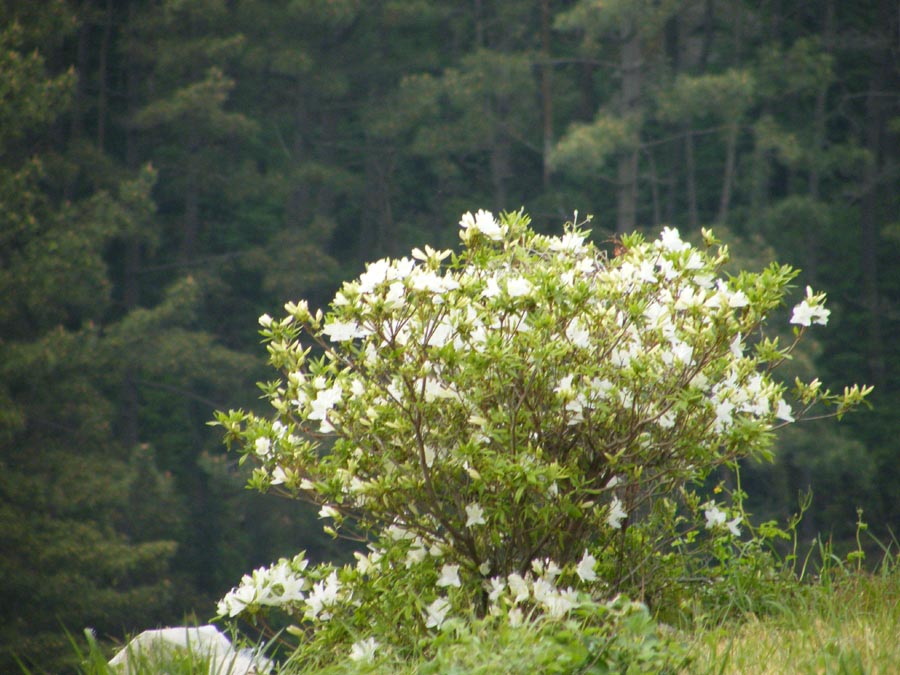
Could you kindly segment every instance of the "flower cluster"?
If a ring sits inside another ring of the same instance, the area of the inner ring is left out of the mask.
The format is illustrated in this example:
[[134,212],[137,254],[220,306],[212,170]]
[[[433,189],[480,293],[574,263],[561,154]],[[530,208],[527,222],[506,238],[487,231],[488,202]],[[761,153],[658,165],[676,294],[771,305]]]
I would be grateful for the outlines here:
[[[328,312],[312,312],[305,302],[288,303],[283,319],[259,318],[272,365],[283,371],[282,380],[263,386],[274,411],[272,420],[239,412],[217,415],[227,434],[257,466],[251,483],[261,489],[276,488],[317,504],[330,532],[355,526],[372,542],[354,570],[323,566],[307,571],[303,557],[249,574],[219,605],[223,617],[278,604],[309,621],[324,622],[343,604],[357,609],[378,596],[376,578],[408,576],[422,602],[414,623],[430,631],[441,629],[454,611],[477,611],[486,592],[489,610],[518,620],[534,610],[558,618],[579,605],[579,593],[599,592],[634,575],[622,565],[624,550],[638,540],[653,550],[673,539],[653,503],[669,502],[679,488],[740,457],[767,455],[775,427],[795,421],[817,401],[835,402],[841,412],[860,402],[868,390],[854,388],[835,398],[817,383],[797,383],[798,410],[785,399],[786,389],[770,372],[794,347],[760,335],[763,323],[781,304],[795,271],[775,264],[757,274],[723,275],[729,252],[704,231],[706,249],[695,248],[670,227],[652,242],[635,235],[622,238],[619,255],[610,259],[573,223],[559,236],[536,235],[521,212],[498,219],[481,210],[459,221],[463,252],[414,249],[409,257],[378,260],[337,292]],[[809,291],[790,319],[802,328],[828,320],[822,295]],[[739,534],[739,521],[709,502],[705,509],[705,527]],[[370,659],[383,638],[353,641],[352,658]]]

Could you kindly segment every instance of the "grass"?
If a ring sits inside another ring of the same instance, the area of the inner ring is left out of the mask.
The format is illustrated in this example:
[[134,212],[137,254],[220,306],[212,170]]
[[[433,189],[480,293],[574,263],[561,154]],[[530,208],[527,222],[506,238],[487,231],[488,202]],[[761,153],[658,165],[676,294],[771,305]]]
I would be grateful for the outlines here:
[[894,567],[875,574],[862,572],[842,573],[838,579],[820,582],[805,588],[769,615],[759,618],[752,615],[695,631],[687,637],[693,660],[691,672],[721,675],[779,675],[783,674],[868,675],[897,673],[900,662],[900,569]]
[[[666,633],[661,641],[656,641],[645,617],[643,624],[623,625],[623,630],[613,637],[593,638],[579,633],[576,621],[557,628],[550,624],[537,630],[513,629],[480,624],[438,641],[433,658],[407,661],[386,656],[369,665],[343,659],[323,670],[284,668],[277,675],[321,675],[524,675],[538,672],[564,675],[641,674],[650,672],[671,675],[885,675],[897,673],[900,662],[900,565],[893,561],[874,574],[839,566],[817,580],[785,587],[785,597],[762,615],[746,614]],[[81,675],[112,675],[96,642],[82,660]],[[180,662],[166,664],[171,675],[206,675],[206,668],[195,663]],[[128,675],[160,675],[158,666],[130,670]],[[658,658],[674,645],[671,659]],[[605,660],[597,655],[604,651],[617,657]]]

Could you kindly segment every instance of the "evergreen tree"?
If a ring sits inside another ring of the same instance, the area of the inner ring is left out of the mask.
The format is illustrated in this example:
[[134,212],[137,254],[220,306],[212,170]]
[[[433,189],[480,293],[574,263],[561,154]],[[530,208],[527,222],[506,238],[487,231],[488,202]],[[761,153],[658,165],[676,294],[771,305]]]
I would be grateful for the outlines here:
[[[4,7],[0,42],[3,46],[4,123],[0,148],[0,230],[3,234],[0,281],[5,302],[0,320],[0,396],[4,408],[0,433],[0,532],[4,543],[0,555],[0,669],[12,673],[15,657],[34,664],[38,671],[56,669],[71,652],[62,629],[92,626],[104,634],[134,627],[135,607],[141,607],[142,620],[158,620],[169,612],[174,592],[169,565],[176,546],[167,533],[142,527],[141,522],[179,518],[172,513],[171,484],[149,461],[139,462],[131,449],[121,446],[114,437],[115,407],[104,387],[109,346],[99,325],[112,297],[103,254],[118,225],[104,215],[128,207],[117,197],[99,192],[93,199],[73,204],[61,198],[58,171],[66,165],[53,149],[53,127],[71,99],[73,73],[52,74],[36,45],[52,45],[62,27],[72,27],[72,19],[59,2],[19,13]],[[140,495],[140,506],[131,510],[129,506]]]

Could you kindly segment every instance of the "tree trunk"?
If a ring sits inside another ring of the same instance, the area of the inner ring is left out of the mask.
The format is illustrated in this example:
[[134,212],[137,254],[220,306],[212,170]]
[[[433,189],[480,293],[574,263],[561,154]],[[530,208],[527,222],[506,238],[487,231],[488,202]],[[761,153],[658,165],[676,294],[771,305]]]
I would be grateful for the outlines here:
[[[140,435],[139,408],[140,404],[137,383],[137,373],[131,360],[125,370],[122,386],[122,440],[124,447],[131,449],[139,443]],[[140,299],[139,274],[142,258],[142,250],[139,235],[132,233],[125,241],[125,261],[123,273],[123,303],[127,312],[139,307]],[[138,77],[135,64],[130,58],[125,67],[126,104],[128,113],[128,119],[132,119],[139,106]],[[125,164],[128,171],[132,174],[138,167],[137,133],[133,125],[129,124],[126,131],[125,146]],[[129,25],[133,23],[135,11],[135,1],[128,4]],[[102,143],[100,136],[101,125],[98,125],[98,144]],[[101,81],[101,88],[105,88],[105,77]],[[112,18],[109,13],[106,18],[111,22]]]
[[690,228],[696,230],[699,224],[699,220],[697,202],[696,177],[696,166],[694,154],[693,132],[689,127],[685,133],[685,174],[686,188],[688,203],[688,212]]
[[[886,70],[891,64],[886,46],[876,54],[878,64],[873,70],[866,101],[865,130],[865,146],[870,155],[865,171],[864,183],[865,189],[861,204],[863,295],[863,301],[869,315],[868,325],[867,348],[871,383],[878,388],[884,387],[886,367],[885,363],[881,305],[879,294],[878,250],[880,225],[878,212],[879,176],[882,157],[881,148],[884,120],[883,98]],[[888,3],[883,0],[880,4],[880,16],[888,19]],[[886,26],[891,24],[886,21],[881,24]]]
[[108,101],[108,60],[113,20],[113,0],[107,0],[100,50],[98,57],[98,82],[97,117],[97,147],[103,153],[105,147]]
[[[621,100],[621,115],[627,119],[634,114],[638,106],[641,90],[641,48],[639,35],[633,21],[629,20],[623,25],[621,36],[623,41],[621,55],[621,75],[622,79]],[[636,225],[638,164],[639,149],[636,147],[625,151],[619,156],[618,173],[617,217],[616,232],[622,234],[634,230]]]
[[727,221],[730,209],[730,205],[735,171],[739,125],[737,121],[733,121],[728,127],[728,132],[726,140],[726,156],[719,208],[716,223],[723,224]]
[[551,56],[550,31],[551,13],[549,0],[541,0],[541,36],[542,46],[541,55],[542,59],[541,76],[542,117],[543,129],[543,149],[542,182],[544,190],[549,190],[551,176],[549,159],[553,144],[553,111],[552,88],[552,66],[550,62]]
[[[813,126],[813,160],[811,164],[808,180],[808,190],[810,198],[815,202],[820,201],[821,163],[820,153],[824,150],[826,142],[826,104],[830,82],[824,82],[817,93],[814,111]],[[806,221],[804,235],[806,256],[805,271],[810,284],[814,286],[817,284],[818,272],[818,223]],[[827,0],[826,4],[823,31],[823,43],[826,51],[831,54],[833,42],[835,7],[834,0]]]

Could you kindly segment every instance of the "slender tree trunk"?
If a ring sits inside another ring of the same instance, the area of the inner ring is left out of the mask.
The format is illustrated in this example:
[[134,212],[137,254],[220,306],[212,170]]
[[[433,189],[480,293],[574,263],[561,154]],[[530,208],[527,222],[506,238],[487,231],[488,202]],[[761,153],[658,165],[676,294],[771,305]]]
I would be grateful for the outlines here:
[[550,28],[551,19],[550,0],[541,0],[541,37],[542,47],[541,54],[543,63],[541,69],[541,84],[543,137],[543,151],[542,182],[544,190],[549,190],[551,176],[549,159],[553,144],[553,111],[552,88],[552,67],[550,61],[551,57]]
[[[815,202],[820,201],[821,163],[820,153],[824,150],[826,141],[826,104],[830,82],[824,82],[817,93],[814,111],[813,128],[813,149],[814,155],[808,178],[808,190],[810,198]],[[818,224],[807,220],[804,233],[806,257],[805,271],[810,284],[816,286],[818,276]],[[823,34],[823,43],[828,54],[832,51],[834,28],[835,5],[834,0],[826,0]]]
[[718,213],[717,218],[717,223],[724,224],[727,220],[729,215],[735,171],[739,125],[737,121],[733,121],[728,127],[726,142],[726,155],[722,186]]
[[113,0],[107,0],[100,50],[98,57],[98,87],[99,85],[97,104],[97,146],[102,153],[105,149],[108,102],[108,61],[113,20]]
[[[642,55],[639,35],[633,21],[629,20],[623,25],[621,36],[623,41],[620,62],[622,80],[621,101],[621,114],[627,118],[634,114],[638,106],[641,90]],[[635,147],[622,153],[618,163],[618,174],[617,217],[616,232],[620,234],[632,231],[636,225],[638,166],[638,157],[639,149]]]
[[[131,360],[125,370],[122,386],[122,442],[125,447],[132,448],[138,444],[140,437],[139,408],[140,404],[137,383],[137,373]],[[123,301],[126,312],[139,307],[140,299],[139,274],[142,261],[142,250],[139,236],[134,233],[125,240],[125,259],[123,285]],[[139,106],[138,77],[135,64],[130,58],[125,67],[126,104],[129,120],[133,118]],[[126,127],[125,150],[125,164],[128,171],[132,173],[138,168],[137,130],[130,124]],[[133,25],[136,0],[132,0],[128,6],[129,25]],[[98,144],[102,148],[100,134],[101,127],[98,125]],[[107,15],[109,22],[112,17]],[[106,87],[103,82],[100,87]]]
[[[879,180],[884,119],[883,100],[883,90],[890,61],[886,47],[878,54],[881,58],[875,62],[880,64],[873,69],[866,102],[865,131],[865,145],[870,155],[865,172],[865,193],[861,203],[863,294],[863,300],[869,315],[868,325],[867,348],[871,383],[878,387],[884,387],[886,369],[885,362],[881,304],[879,294],[878,250],[880,225],[878,212]],[[884,0],[880,3],[880,17],[888,17],[888,2]]]
[[696,230],[699,224],[699,220],[697,202],[696,177],[696,166],[694,152],[693,132],[689,127],[684,135],[685,173],[686,188],[688,203],[688,213],[689,223],[692,230]]
[[[71,113],[69,129],[69,140],[76,140],[82,137],[84,131],[83,127],[84,113],[86,106],[87,90],[86,81],[89,72],[88,57],[88,48],[91,25],[87,17],[81,17],[77,36],[76,59],[76,67],[77,79],[71,107]],[[66,200],[72,200],[75,195],[77,180],[76,175],[70,174],[63,181],[63,195]]]
[[[200,227],[200,203],[198,167],[198,144],[193,137],[189,143],[189,152],[187,160],[185,185],[183,227],[183,233],[179,257],[181,263],[187,263],[192,259],[195,253]],[[195,132],[192,130],[190,135],[194,136]]]
[[653,210],[653,225],[656,226],[660,225],[662,221],[660,193],[659,188],[659,180],[657,172],[656,164],[652,150],[648,150],[646,154],[649,171],[649,178]]

